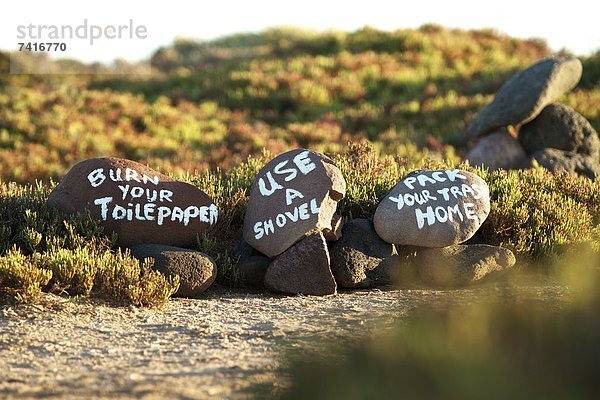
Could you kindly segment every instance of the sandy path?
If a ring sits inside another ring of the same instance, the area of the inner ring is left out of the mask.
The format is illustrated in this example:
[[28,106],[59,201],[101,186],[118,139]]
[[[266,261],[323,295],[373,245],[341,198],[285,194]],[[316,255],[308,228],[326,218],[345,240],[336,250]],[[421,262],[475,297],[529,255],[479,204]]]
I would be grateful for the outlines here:
[[516,294],[560,304],[568,291],[565,287],[548,285],[513,287],[503,283],[474,289],[445,291],[419,290],[380,290],[349,292],[327,297],[283,297],[218,288],[211,289],[204,299],[194,300],[181,299],[172,301],[162,310],[117,308],[81,300],[69,300],[49,295],[43,305],[11,307],[5,306],[0,311],[0,398],[148,398],[252,398],[252,390],[259,386],[275,396],[287,383],[281,360],[286,349],[312,347],[315,338],[358,337],[383,328],[422,305],[444,304],[450,301],[462,302],[485,301],[493,298],[512,299]]

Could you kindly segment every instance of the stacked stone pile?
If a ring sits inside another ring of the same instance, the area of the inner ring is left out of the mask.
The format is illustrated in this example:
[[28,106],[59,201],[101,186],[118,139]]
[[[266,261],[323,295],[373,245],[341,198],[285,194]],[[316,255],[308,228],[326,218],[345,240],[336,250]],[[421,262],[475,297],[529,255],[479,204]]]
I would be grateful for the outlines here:
[[554,172],[565,172],[582,175],[595,180],[600,174],[600,142],[598,134],[586,119],[571,107],[555,102],[562,96],[576,86],[582,76],[582,63],[576,58],[552,57],[540,61],[532,66],[518,73],[503,85],[496,94],[492,102],[482,109],[467,129],[467,138],[477,142],[465,158],[473,165],[484,166],[492,169],[518,169],[530,167],[534,162]]

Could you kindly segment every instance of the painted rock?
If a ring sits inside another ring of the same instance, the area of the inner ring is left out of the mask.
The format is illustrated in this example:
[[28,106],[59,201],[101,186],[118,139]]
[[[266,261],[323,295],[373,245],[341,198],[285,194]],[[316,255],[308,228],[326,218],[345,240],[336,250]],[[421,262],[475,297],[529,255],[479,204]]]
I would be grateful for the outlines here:
[[441,248],[422,249],[417,254],[415,261],[420,276],[423,282],[434,286],[453,287],[470,285],[489,278],[513,267],[516,262],[515,256],[508,248],[479,244],[477,245],[458,245]]
[[492,102],[480,111],[473,122],[469,126],[467,130],[467,136],[471,138],[486,134],[500,127],[511,125],[522,125],[534,119],[541,111],[545,107],[576,86],[582,76],[582,64],[577,58],[559,57],[551,57],[542,60],[515,75],[502,86],[496,94]]
[[96,158],[83,161],[72,167],[49,196],[48,203],[67,213],[73,213],[89,211],[92,217],[100,221],[105,228],[105,233],[110,234],[114,232],[118,235],[118,245],[127,247],[142,243],[153,243],[184,247],[194,245],[198,235],[207,231],[216,223],[218,215],[217,208],[209,196],[194,186],[173,179],[141,164],[128,160],[113,158]]
[[438,170],[434,171],[416,171],[410,174],[395,186],[391,190],[381,201],[376,210],[374,217],[374,226],[377,233],[382,239],[389,243],[403,245],[411,245],[427,247],[443,247],[464,242],[473,236],[487,217],[490,211],[489,188],[483,179],[469,172],[460,170]]
[[162,273],[167,276],[179,275],[180,281],[179,289],[174,295],[181,297],[196,297],[208,289],[215,279],[217,274],[217,267],[215,261],[207,255],[200,252],[183,248],[156,244],[139,244],[131,247],[131,254],[135,257],[141,260],[148,258],[154,259],[153,269]]
[[330,261],[327,243],[321,231],[310,235],[294,245],[274,260],[267,269],[264,280],[265,286],[272,291],[289,294],[320,295],[336,294],[337,285],[330,268]]
[[303,238],[306,233],[315,230],[332,230],[332,219],[337,207],[337,202],[345,196],[346,183],[339,169],[326,156],[310,150],[296,149],[277,156],[259,171],[252,188],[244,222],[243,236],[247,243],[264,254],[272,258],[280,254]]

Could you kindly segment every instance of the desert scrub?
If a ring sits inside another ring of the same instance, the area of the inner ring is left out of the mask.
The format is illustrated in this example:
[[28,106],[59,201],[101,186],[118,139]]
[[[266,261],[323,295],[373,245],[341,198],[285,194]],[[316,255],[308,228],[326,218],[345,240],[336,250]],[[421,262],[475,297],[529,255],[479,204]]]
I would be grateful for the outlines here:
[[357,143],[350,142],[344,154],[332,154],[331,156],[334,162],[340,169],[347,183],[346,196],[339,202],[338,211],[347,218],[372,217],[379,202],[384,196],[397,182],[416,169],[433,169],[451,167],[454,163],[441,162],[427,158],[428,153],[415,150],[410,153],[408,157],[392,156],[379,151],[368,141]]
[[481,236],[486,243],[505,246],[513,249],[518,253],[535,258],[556,254],[562,246],[578,243],[591,242],[594,247],[598,246],[598,237],[594,233],[600,222],[600,182],[594,182],[584,177],[575,177],[564,174],[554,175],[546,170],[540,168],[521,171],[497,171],[490,174],[480,173],[490,186],[491,206],[490,215],[481,228]]
[[28,254],[47,250],[53,247],[72,249],[89,244],[108,250],[113,244],[112,239],[102,235],[103,230],[101,226],[88,215],[67,216],[57,210],[46,205],[46,200],[53,185],[48,186],[38,183],[24,186],[13,183],[4,183],[0,181],[0,256],[8,250],[15,247]]
[[[50,77],[29,77],[4,74],[0,80],[0,179],[23,183],[60,178],[76,162],[90,157],[113,156],[147,163],[168,173],[181,174],[220,167],[228,170],[265,147],[275,154],[297,147],[306,147],[323,152],[341,152],[346,141],[368,139],[385,153],[406,155],[426,147],[432,150],[431,158],[447,157],[455,150],[459,154],[464,150],[461,133],[468,122],[512,73],[551,53],[544,42],[518,40],[491,32],[450,30],[437,26],[424,27],[386,32],[366,28],[353,32],[320,33],[283,29],[271,29],[259,34],[239,34],[208,42],[178,40],[171,46],[158,50],[152,57],[154,75],[141,79],[133,76],[115,79],[100,75],[72,76],[58,80]],[[585,59],[584,80],[580,89],[565,99],[598,128],[600,123],[596,106],[600,90],[595,83],[598,56]],[[427,140],[434,137],[438,145],[429,147]],[[5,65],[6,55],[0,55],[0,68]]]
[[0,287],[4,293],[14,297],[21,302],[28,302],[37,299],[42,292],[42,290],[48,283],[52,276],[52,272],[41,268],[29,257],[26,256],[15,248],[0,257]]
[[162,304],[177,290],[179,282],[177,278],[172,279],[152,270],[149,261],[139,262],[128,253],[113,249],[114,238],[109,238],[102,234],[102,227],[88,215],[67,216],[55,209],[47,206],[45,202],[50,190],[45,185],[23,186],[0,183],[0,290],[21,302],[34,301],[43,291],[61,294],[92,296],[102,298],[115,303],[142,306],[154,306]]

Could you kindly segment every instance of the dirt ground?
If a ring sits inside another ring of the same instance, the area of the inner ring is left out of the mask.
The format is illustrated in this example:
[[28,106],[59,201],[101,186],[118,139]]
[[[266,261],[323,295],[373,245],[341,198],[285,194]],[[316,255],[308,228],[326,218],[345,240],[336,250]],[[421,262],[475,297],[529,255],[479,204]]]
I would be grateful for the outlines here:
[[409,315],[421,306],[442,305],[451,302],[508,301],[516,296],[542,300],[553,306],[560,306],[568,298],[569,290],[565,286],[527,282],[519,286],[498,283],[471,289],[437,291],[433,290],[400,290],[389,288],[349,292],[327,297],[279,296],[216,287],[210,289],[202,299],[173,299],[161,310],[114,307],[85,300],[69,299],[48,295],[42,304],[34,305],[5,306],[0,309],[0,398],[87,398],[191,399],[196,398],[251,398],[258,387],[275,397],[284,389],[289,380],[285,372],[285,355],[292,349],[305,349],[315,347],[315,338],[334,340],[343,337],[359,337],[386,329],[397,319]]

